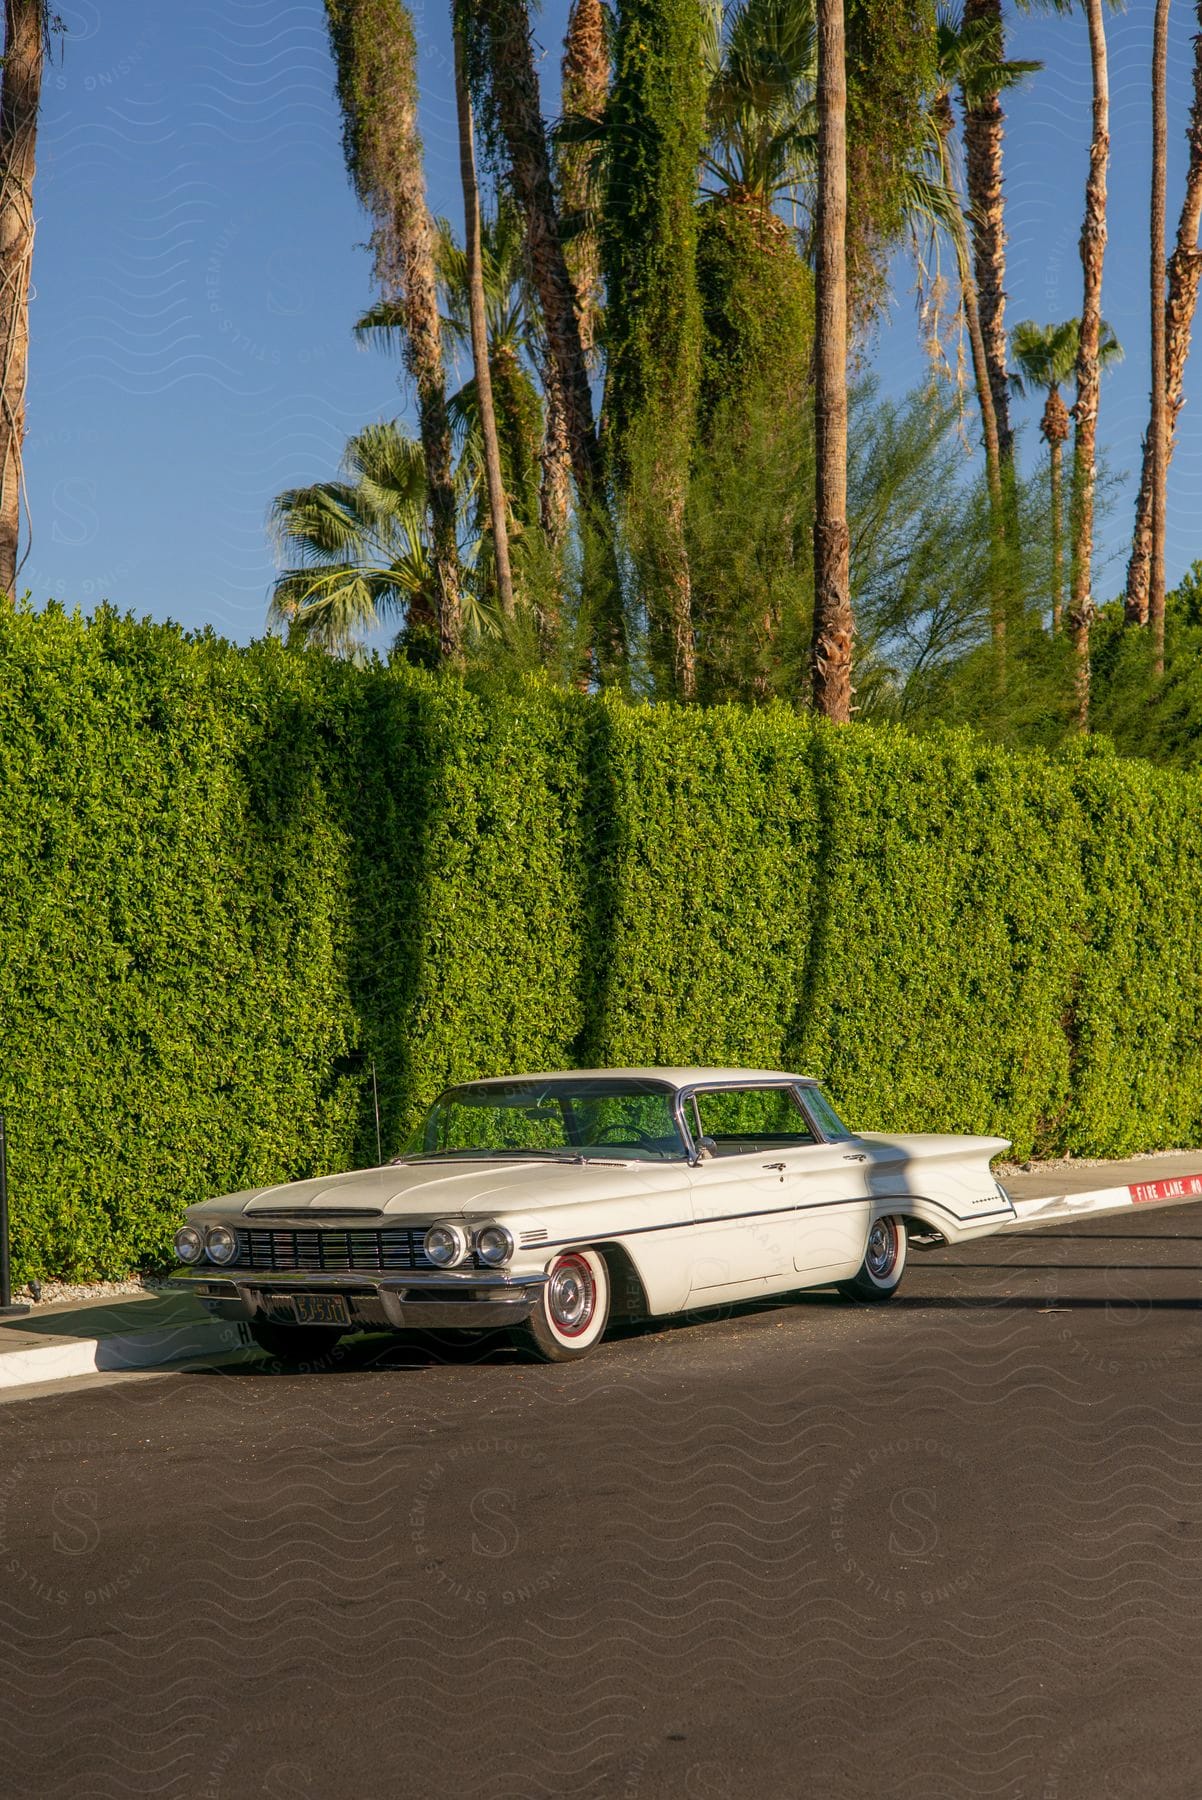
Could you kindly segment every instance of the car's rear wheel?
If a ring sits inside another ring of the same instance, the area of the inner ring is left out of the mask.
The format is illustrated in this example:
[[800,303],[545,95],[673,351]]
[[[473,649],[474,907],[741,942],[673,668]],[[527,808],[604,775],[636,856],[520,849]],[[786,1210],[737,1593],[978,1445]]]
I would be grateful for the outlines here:
[[905,1268],[907,1241],[904,1221],[900,1217],[887,1216],[874,1220],[870,1228],[863,1262],[855,1277],[839,1284],[839,1291],[849,1298],[870,1303],[890,1300],[897,1290]]
[[319,1361],[335,1348],[344,1334],[339,1329],[325,1326],[295,1326],[257,1319],[250,1322],[249,1329],[254,1342],[271,1357],[290,1367]]
[[574,1249],[558,1255],[548,1268],[548,1277],[532,1315],[515,1332],[518,1343],[548,1362],[565,1362],[586,1356],[604,1336],[610,1308],[610,1283],[606,1263],[599,1253],[586,1249]]

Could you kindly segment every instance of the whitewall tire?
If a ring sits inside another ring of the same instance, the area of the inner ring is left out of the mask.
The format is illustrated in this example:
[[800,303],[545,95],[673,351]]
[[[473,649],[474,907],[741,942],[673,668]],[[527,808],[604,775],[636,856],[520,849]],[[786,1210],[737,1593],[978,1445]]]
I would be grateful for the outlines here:
[[547,1266],[548,1277],[534,1311],[520,1331],[521,1340],[543,1360],[554,1363],[576,1360],[588,1354],[603,1338],[610,1310],[610,1283],[606,1263],[600,1254],[590,1249],[573,1249],[562,1252]]
[[852,1299],[871,1303],[890,1300],[900,1285],[906,1262],[907,1239],[904,1219],[896,1216],[886,1216],[873,1221],[869,1231],[864,1260],[857,1274],[849,1280],[838,1284],[840,1292]]

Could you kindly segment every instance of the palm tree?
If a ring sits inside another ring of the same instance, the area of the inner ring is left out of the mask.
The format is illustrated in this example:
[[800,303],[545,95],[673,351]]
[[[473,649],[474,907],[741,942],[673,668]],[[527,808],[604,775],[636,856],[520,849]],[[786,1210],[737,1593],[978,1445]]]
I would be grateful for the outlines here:
[[281,553],[295,559],[273,585],[270,619],[288,626],[290,635],[342,656],[361,655],[364,635],[375,629],[384,614],[402,612],[410,640],[430,639],[436,631],[437,581],[430,549],[426,501],[427,474],[421,448],[394,422],[370,426],[349,441],[343,463],[349,479],[288,490],[274,499],[270,524]]
[[349,171],[360,200],[374,218],[375,273],[386,301],[395,301],[405,322],[405,360],[415,382],[438,583],[438,626],[442,656],[456,662],[462,653],[462,621],[451,438],[445,398],[432,223],[426,205],[421,141],[417,127],[416,47],[411,18],[401,0],[325,0],[344,123],[344,147]]
[[[1013,462],[1013,434],[1010,421],[1006,359],[1005,306],[1005,235],[1002,166],[1003,114],[1000,95],[1010,83],[1002,79],[992,80],[984,67],[975,82],[962,88],[966,186],[973,245],[973,269],[978,298],[982,342],[997,425],[999,453],[1004,466]],[[992,64],[999,78],[1005,67],[1001,0],[964,0],[963,27],[989,46]]]
[[[480,266],[489,366],[504,484],[516,537],[540,520],[539,451],[543,428],[543,404],[530,371],[541,351],[526,268],[522,224],[513,206],[503,201],[495,218],[481,220]],[[472,350],[467,254],[447,220],[438,220],[436,252],[444,341],[454,353]],[[485,488],[484,450],[475,374],[448,399],[448,415],[460,453],[458,479],[462,498],[469,499]],[[390,350],[404,348],[404,323],[397,306],[380,302],[361,317],[354,328],[357,340]]]
[[817,146],[815,100],[817,51],[814,0],[738,0],[726,13],[711,7],[706,55],[710,80],[707,112],[710,136],[702,161],[702,190],[721,200],[752,203],[767,215],[780,195],[813,179]]
[[[987,479],[995,532],[1001,538],[1003,527],[1003,491],[999,430],[970,254],[968,231],[952,158],[953,117],[948,63],[941,63],[944,84],[934,98],[932,117],[932,147],[935,175],[924,203],[912,206],[911,217],[932,232],[941,225],[950,237],[956,259],[961,307],[968,336],[985,453]],[[993,616],[994,638],[1004,636],[1004,622],[995,608]],[[921,178],[915,179],[916,199]]]
[[1076,386],[1073,476],[1073,529],[1068,626],[1075,653],[1076,724],[1080,730],[1087,729],[1090,697],[1089,643],[1093,614],[1092,573],[1096,470],[1096,440],[1100,385],[1101,290],[1107,233],[1107,170],[1109,147],[1109,87],[1107,51],[1102,0],[1083,0],[1089,34],[1092,95],[1092,122],[1090,156],[1080,248],[1084,288],[1075,368]]
[[845,27],[843,0],[817,0],[818,179],[816,233],[815,421],[816,477],[814,537],[814,609],[811,648],[812,697],[815,710],[838,724],[850,722],[852,705],[851,664],[854,624],[850,595],[849,534],[847,515],[847,273],[846,250],[847,176]]
[[580,496],[587,502],[598,488],[599,461],[588,372],[577,313],[575,289],[567,265],[551,173],[550,155],[541,113],[537,75],[532,50],[528,0],[475,0],[474,17],[514,196],[523,217],[532,274],[542,314],[548,353],[545,375],[549,421],[556,421],[560,438],[547,446],[547,456],[570,464]]
[[34,234],[33,189],[36,165],[36,141],[45,51],[50,34],[63,28],[44,0],[5,0],[5,39],[0,94],[0,343],[3,347],[0,371],[0,599],[13,597],[19,565],[17,561],[24,482],[25,401],[29,343],[28,305]]
[[926,265],[921,239],[935,240],[940,231],[950,239],[956,262],[961,315],[968,338],[976,397],[981,418],[993,543],[990,606],[992,636],[999,656],[1003,652],[1007,620],[1001,557],[1008,526],[1001,429],[995,405],[992,373],[976,283],[968,225],[956,166],[953,97],[957,87],[966,106],[981,92],[997,93],[1018,84],[1040,65],[997,60],[997,39],[981,24],[965,24],[953,11],[942,11],[936,26],[936,87],[929,104],[926,165],[911,169],[905,191],[911,232],[915,239],[920,268]]
[[[348,441],[342,462],[346,478],[281,492],[272,505],[269,524],[280,555],[292,559],[274,584],[269,611],[271,622],[288,626],[290,638],[320,646],[333,654],[358,658],[364,653],[364,639],[388,616],[401,615],[400,642],[415,660],[426,661],[440,654],[438,616],[440,585],[427,503],[427,475],[421,443],[408,436],[399,420],[371,424]],[[496,631],[493,613],[474,591],[475,545],[468,545],[461,599],[466,636],[478,642]]]
[[[1049,448],[1052,549],[1052,631],[1060,631],[1063,597],[1063,557],[1064,529],[1062,475],[1063,446],[1070,434],[1070,415],[1059,390],[1072,378],[1078,353],[1079,321],[1075,319],[1056,325],[1041,326],[1032,321],[1021,321],[1011,332],[1010,349],[1016,368],[1009,381],[1020,396],[1032,390],[1044,392],[1045,402],[1039,430]],[[1101,371],[1122,359],[1123,351],[1110,325],[1102,320],[1097,353]]]
[[[1162,485],[1167,484],[1167,468],[1173,453],[1176,420],[1183,403],[1183,382],[1202,270],[1202,257],[1198,249],[1199,230],[1202,225],[1202,0],[1196,2],[1198,31],[1194,38],[1193,94],[1187,131],[1189,154],[1185,188],[1174,249],[1167,262],[1167,295],[1164,300],[1165,334],[1164,363],[1165,419]],[[1153,443],[1150,433],[1144,444],[1132,550],[1127,575],[1125,612],[1128,624],[1141,625],[1149,622],[1155,476],[1153,465]]]
[[507,505],[493,400],[481,256],[481,222],[471,101],[466,78],[461,1],[452,0],[452,30],[461,176],[464,196],[465,254],[472,356],[475,376],[475,394],[487,488],[496,579],[502,614],[511,619],[516,610],[510,561]]
[[1168,408],[1166,390],[1165,239],[1167,139],[1167,79],[1169,0],[1156,0],[1152,68],[1152,120],[1153,160],[1150,203],[1151,393],[1149,429],[1152,491],[1151,538],[1148,620],[1152,635],[1155,674],[1164,674],[1165,554]]
[[[1000,95],[1017,87],[1043,67],[1042,63],[1003,58],[1001,33],[990,17],[971,16],[970,0],[966,0],[962,16],[949,6],[941,9],[936,28],[938,85],[932,106],[942,148],[942,176],[956,207],[955,241],[960,284],[973,351],[974,371],[985,433],[996,440],[998,470],[1011,459],[1012,445],[1007,389],[1005,336],[999,331],[1004,309],[1004,292],[981,288],[982,236],[972,184],[972,167],[976,164],[978,177],[1000,109]],[[963,204],[952,145],[951,94],[958,90],[965,118],[967,207]],[[985,224],[987,279],[991,285],[998,281],[996,256],[1004,253],[1004,234],[997,211]]]
[[[565,253],[574,287],[581,339],[586,355],[594,354],[601,309],[600,245],[596,225],[595,172],[599,148],[595,137],[572,142],[565,137],[557,144],[556,171],[558,177],[562,224],[566,234]],[[595,128],[602,122],[609,87],[610,65],[607,24],[603,0],[572,0],[561,63],[563,118],[587,122]]]

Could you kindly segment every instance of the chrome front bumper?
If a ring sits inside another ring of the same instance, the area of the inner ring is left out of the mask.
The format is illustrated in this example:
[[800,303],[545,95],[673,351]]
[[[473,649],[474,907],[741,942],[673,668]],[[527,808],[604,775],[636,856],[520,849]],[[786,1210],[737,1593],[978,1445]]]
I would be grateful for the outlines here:
[[419,1272],[382,1276],[351,1271],[303,1272],[215,1269],[211,1266],[177,1270],[167,1284],[191,1292],[210,1313],[227,1319],[289,1322],[292,1316],[288,1304],[293,1294],[316,1291],[341,1294],[347,1301],[352,1329],[398,1329],[493,1328],[523,1321],[535,1307],[547,1278],[544,1274],[517,1277],[480,1271]]

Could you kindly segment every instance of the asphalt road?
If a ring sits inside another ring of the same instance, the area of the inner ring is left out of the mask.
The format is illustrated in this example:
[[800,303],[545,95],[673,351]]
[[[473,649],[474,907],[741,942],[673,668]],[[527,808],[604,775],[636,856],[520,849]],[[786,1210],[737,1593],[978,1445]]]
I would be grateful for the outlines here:
[[824,1296],[624,1335],[576,1369],[521,1365],[507,1351],[438,1353],[416,1344],[351,1348],[329,1370],[296,1377],[252,1367],[128,1380],[0,1407],[0,1794],[24,1796],[478,1800],[740,1800],[744,1798],[1195,1800],[1202,1792],[1202,1207],[1185,1205],[916,1257],[895,1305],[863,1310]]

